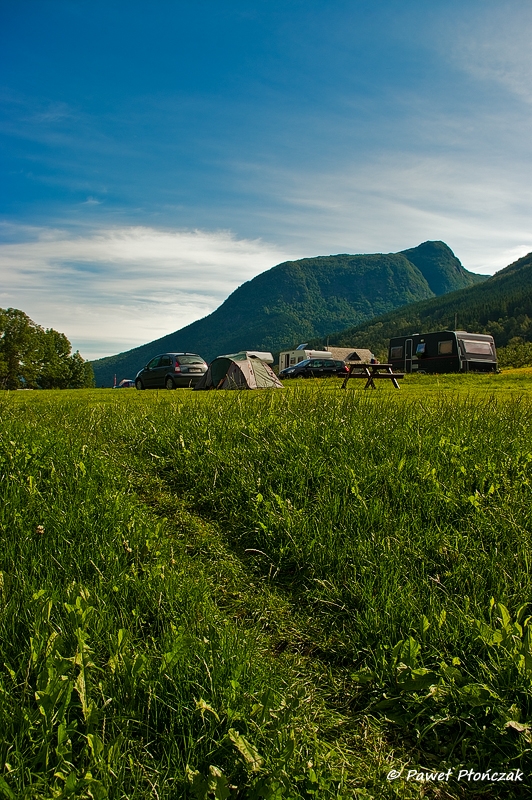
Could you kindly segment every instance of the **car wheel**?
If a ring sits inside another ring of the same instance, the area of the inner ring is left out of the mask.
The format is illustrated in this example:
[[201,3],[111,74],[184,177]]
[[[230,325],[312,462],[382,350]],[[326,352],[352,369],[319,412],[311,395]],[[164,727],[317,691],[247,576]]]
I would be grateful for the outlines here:
[[165,383],[165,388],[168,390],[172,390],[176,388],[173,380],[171,377],[167,377]]
[[135,386],[137,390],[143,390],[144,388],[144,386],[141,379],[140,378],[135,381]]

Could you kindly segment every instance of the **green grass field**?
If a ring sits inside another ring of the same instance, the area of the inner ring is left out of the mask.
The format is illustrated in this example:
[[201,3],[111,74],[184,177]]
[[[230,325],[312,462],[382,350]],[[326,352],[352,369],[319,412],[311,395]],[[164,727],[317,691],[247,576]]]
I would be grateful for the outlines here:
[[[0,574],[0,798],[277,798],[467,798],[530,797],[532,787],[532,370],[518,370],[495,376],[416,376],[405,379],[399,392],[381,382],[376,391],[340,387],[340,381],[296,381],[283,391],[223,392],[93,390],[1,393]],[[510,782],[456,780],[460,769],[512,774]],[[450,778],[437,781],[425,775],[450,771]],[[392,769],[402,773],[395,781],[386,779]]]

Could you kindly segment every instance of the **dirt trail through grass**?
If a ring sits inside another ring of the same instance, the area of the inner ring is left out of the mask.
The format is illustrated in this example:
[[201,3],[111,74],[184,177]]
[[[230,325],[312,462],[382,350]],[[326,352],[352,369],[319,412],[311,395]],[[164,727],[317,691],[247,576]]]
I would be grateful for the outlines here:
[[[531,549],[532,405],[520,391],[504,396],[472,392],[469,382],[460,397],[425,383],[416,392],[337,392],[326,386],[308,386],[281,393],[46,393],[2,398],[2,581],[0,615],[3,666],[0,700],[5,737],[0,795],[22,797],[354,797],[463,796],[455,777],[461,767],[524,769],[530,786],[531,717]],[[387,771],[453,771],[450,782],[386,781]],[[527,796],[521,782],[501,785],[483,781],[483,797]]]

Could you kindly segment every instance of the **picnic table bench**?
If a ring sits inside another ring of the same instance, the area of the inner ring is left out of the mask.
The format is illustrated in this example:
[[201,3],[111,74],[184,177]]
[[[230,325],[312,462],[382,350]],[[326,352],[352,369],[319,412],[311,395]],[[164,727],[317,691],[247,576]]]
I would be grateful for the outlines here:
[[361,378],[366,380],[365,389],[370,387],[375,389],[375,379],[384,379],[391,380],[395,388],[399,389],[398,379],[404,378],[404,373],[393,373],[391,364],[367,364],[351,363],[349,366],[349,371],[344,380],[341,388],[346,388],[348,382],[350,378]]

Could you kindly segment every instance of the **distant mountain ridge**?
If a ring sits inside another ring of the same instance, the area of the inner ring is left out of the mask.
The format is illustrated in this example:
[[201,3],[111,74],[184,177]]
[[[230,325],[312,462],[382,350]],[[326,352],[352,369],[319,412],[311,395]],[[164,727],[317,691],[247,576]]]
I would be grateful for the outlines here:
[[356,325],[401,306],[484,281],[488,277],[468,272],[445,243],[436,240],[399,253],[359,255],[340,254],[284,262],[264,272],[237,288],[220,307],[206,317],[154,341],[120,354],[92,362],[97,385],[111,386],[116,373],[117,380],[134,376],[152,357],[162,352],[196,352],[209,361],[218,355],[245,349],[277,351],[306,340]]
[[[434,331],[454,328],[493,335],[497,346],[502,347],[519,341],[532,342],[532,254],[531,252],[481,283],[441,296],[399,308],[366,322],[329,336],[330,345],[354,345],[366,347],[381,355],[386,354],[389,339],[394,336],[406,335],[416,332],[427,333]],[[325,342],[321,337],[310,341],[310,346],[319,346]]]

